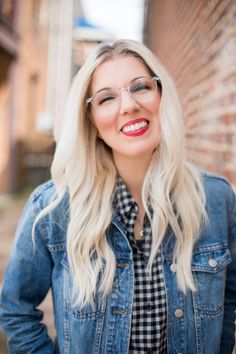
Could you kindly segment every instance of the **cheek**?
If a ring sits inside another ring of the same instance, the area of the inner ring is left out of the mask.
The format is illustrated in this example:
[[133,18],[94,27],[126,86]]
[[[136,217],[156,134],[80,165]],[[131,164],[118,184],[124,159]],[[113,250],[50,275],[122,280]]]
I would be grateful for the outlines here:
[[95,114],[92,115],[93,121],[95,125],[99,131],[103,131],[111,129],[115,124],[115,120],[108,117],[104,118],[99,116]]
[[155,102],[155,104],[154,102],[150,108],[154,115],[155,113],[157,117],[158,115],[159,117],[159,113],[160,103],[159,102]]
[[156,122],[159,124],[160,124],[160,120],[159,109],[160,105],[159,104],[155,102],[156,103],[151,102],[153,103],[147,103],[143,108],[148,117],[150,118],[153,123]]
[[153,114],[156,115],[154,114],[158,115],[159,114],[160,104],[160,99],[161,99],[159,95],[154,101],[149,103],[149,104],[146,105],[147,109]]

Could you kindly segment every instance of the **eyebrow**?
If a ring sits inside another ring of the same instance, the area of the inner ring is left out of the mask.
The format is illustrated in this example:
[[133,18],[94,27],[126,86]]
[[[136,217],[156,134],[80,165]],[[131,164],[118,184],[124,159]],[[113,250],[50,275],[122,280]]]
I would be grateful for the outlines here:
[[[99,93],[100,92],[107,90],[112,89],[112,87],[106,87],[102,88],[97,91],[93,94],[93,96]],[[138,79],[146,77],[147,76],[139,76],[134,78],[129,82],[130,83],[126,86],[128,86],[133,82]]]

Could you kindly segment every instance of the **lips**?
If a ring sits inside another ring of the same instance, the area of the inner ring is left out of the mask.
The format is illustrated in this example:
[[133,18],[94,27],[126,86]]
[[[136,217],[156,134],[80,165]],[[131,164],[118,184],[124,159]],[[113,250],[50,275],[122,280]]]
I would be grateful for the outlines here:
[[124,125],[123,125],[121,129],[122,133],[128,136],[138,136],[144,134],[149,128],[149,122],[147,119],[143,118],[139,118],[128,122]]

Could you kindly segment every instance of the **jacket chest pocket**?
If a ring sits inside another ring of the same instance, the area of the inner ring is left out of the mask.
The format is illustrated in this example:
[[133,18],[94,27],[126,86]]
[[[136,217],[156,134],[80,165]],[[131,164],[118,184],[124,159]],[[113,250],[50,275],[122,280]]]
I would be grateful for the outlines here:
[[65,255],[62,261],[63,273],[63,292],[64,304],[65,310],[71,319],[83,321],[81,320],[94,320],[100,318],[104,315],[105,311],[105,300],[98,294],[96,295],[94,300],[95,304],[94,307],[91,305],[86,305],[81,308],[77,305],[76,307],[73,303],[72,291],[73,287],[73,282],[71,273],[66,255]]
[[227,266],[231,261],[230,251],[226,248],[219,248],[219,245],[215,250],[212,246],[210,247],[202,247],[198,252],[193,255],[192,268],[193,273],[197,290],[193,295],[194,305],[195,310],[201,315],[210,316],[214,316],[222,313],[224,304],[224,298],[226,275]]

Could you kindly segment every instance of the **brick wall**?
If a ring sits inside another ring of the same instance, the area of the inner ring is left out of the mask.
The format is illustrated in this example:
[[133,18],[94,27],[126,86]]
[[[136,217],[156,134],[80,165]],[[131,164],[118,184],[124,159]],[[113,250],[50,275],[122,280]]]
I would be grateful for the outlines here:
[[[39,114],[45,111],[46,101],[47,73],[48,49],[48,26],[49,0],[23,1],[11,1],[15,14],[15,18],[13,22],[7,22],[7,18],[3,17],[2,7],[0,7],[0,27],[0,193],[14,192],[24,187],[27,182],[26,176],[28,172],[21,172],[30,169],[24,163],[28,154],[36,152],[47,153],[53,146],[53,137],[45,135],[39,132],[37,128],[37,123]],[[16,38],[14,54],[11,47],[14,42],[12,32]],[[29,151],[26,149],[30,146],[34,146],[33,150]],[[49,170],[48,166],[42,168]],[[6,41],[1,41],[3,37]]]
[[9,109],[10,95],[10,89],[8,81],[8,74],[12,59],[7,53],[0,49],[0,69],[1,67],[0,74],[0,193],[8,189],[8,175],[7,173],[9,165],[8,161],[9,161],[10,150],[9,143],[9,112],[8,107]]
[[144,39],[147,45],[153,50],[168,69],[175,81],[180,94],[184,112],[184,117],[186,124],[187,150],[189,158],[199,166],[226,176],[236,188],[236,4],[235,0],[146,0],[146,13]]

